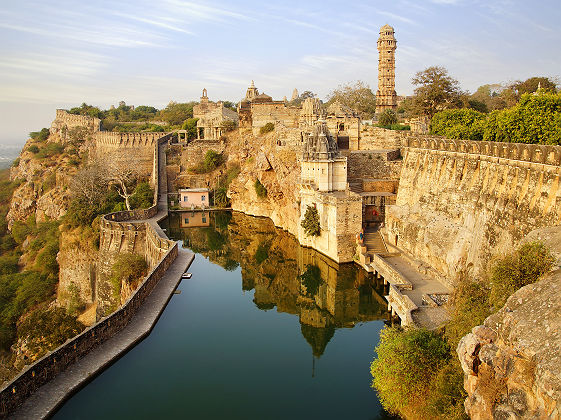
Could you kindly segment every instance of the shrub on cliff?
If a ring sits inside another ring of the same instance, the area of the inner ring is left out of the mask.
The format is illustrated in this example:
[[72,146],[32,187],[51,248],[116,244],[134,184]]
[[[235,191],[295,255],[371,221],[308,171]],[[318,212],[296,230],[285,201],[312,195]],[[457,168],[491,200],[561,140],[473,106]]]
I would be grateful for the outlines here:
[[189,170],[192,172],[198,174],[208,173],[213,171],[219,167],[224,161],[224,156],[220,153],[213,150],[208,150],[205,155],[203,160]]
[[441,135],[451,139],[483,140],[483,134],[486,118],[486,114],[477,111],[472,109],[467,109],[451,109],[441,111],[435,114],[431,122],[431,134]]
[[320,222],[319,218],[319,214],[316,207],[308,205],[303,219],[301,222],[301,226],[303,227],[305,232],[307,236],[319,236],[321,232]]
[[275,127],[274,123],[270,122],[269,122],[260,128],[260,133],[261,135],[274,131]]
[[260,179],[256,179],[254,185],[255,191],[258,197],[261,198],[266,198],[268,194],[268,192],[266,188],[259,180]]
[[395,414],[401,414],[402,416],[424,418],[427,410],[431,387],[438,371],[445,366],[451,357],[448,344],[437,333],[422,329],[416,329],[404,330],[396,328],[385,328],[381,333],[379,344],[376,348],[377,358],[372,362],[370,370],[373,378],[372,386],[377,390],[380,401],[385,409]]
[[546,273],[551,270],[554,260],[548,248],[542,242],[531,242],[523,245],[513,254],[507,256],[497,261],[493,267],[490,280],[490,288],[489,301],[496,310],[500,309],[505,303],[509,296],[522,287],[537,281]]
[[133,287],[142,280],[142,278],[147,274],[148,265],[144,257],[140,255],[129,253],[123,253],[118,255],[111,269],[111,273],[110,280],[113,287],[113,297],[116,301],[118,307],[120,303],[120,296],[122,283],[126,282],[133,285]]
[[148,182],[141,182],[136,186],[134,191],[129,200],[130,200],[131,209],[145,209],[149,208],[153,205],[154,197],[154,191]]
[[29,135],[33,140],[41,142],[45,141],[48,137],[50,133],[49,129],[47,128],[42,128],[40,131],[36,132],[30,132]]

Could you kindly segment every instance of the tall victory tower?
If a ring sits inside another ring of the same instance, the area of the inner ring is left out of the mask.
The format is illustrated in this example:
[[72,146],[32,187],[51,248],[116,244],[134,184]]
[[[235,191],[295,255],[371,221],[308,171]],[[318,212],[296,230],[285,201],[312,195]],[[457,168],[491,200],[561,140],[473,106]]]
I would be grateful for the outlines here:
[[395,53],[397,41],[394,36],[394,28],[386,24],[380,28],[380,36],[377,42],[377,48],[379,52],[378,79],[378,89],[376,95],[376,112],[380,113],[387,109],[395,110],[397,107],[397,97],[395,89]]

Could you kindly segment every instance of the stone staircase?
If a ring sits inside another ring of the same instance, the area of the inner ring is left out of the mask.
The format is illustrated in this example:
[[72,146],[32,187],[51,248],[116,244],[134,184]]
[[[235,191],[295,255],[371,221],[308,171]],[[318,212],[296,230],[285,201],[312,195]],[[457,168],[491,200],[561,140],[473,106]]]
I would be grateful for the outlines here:
[[380,230],[368,229],[364,233],[364,238],[363,243],[367,250],[367,254],[371,256],[371,257],[375,254],[387,254],[388,250],[386,245],[379,231]]

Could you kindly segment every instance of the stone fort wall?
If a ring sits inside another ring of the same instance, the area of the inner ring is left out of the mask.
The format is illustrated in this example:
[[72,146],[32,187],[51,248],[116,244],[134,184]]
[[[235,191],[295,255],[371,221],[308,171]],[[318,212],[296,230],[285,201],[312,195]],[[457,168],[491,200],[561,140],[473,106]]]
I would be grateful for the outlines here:
[[101,120],[98,118],[87,116],[71,114],[62,109],[56,109],[56,116],[51,125],[50,132],[53,134],[58,134],[61,138],[65,138],[68,130],[77,127],[84,127],[88,129],[92,132],[99,132],[101,128]]
[[559,225],[561,213],[561,190],[558,185],[561,172],[561,147],[554,146],[453,140],[426,136],[410,136],[405,139],[403,152],[404,158],[396,204],[386,208],[385,233],[387,242],[407,252],[417,259],[433,268],[451,284],[461,270],[467,268],[475,275],[483,273],[488,262],[495,257],[511,250],[530,231],[539,227]]
[[[169,240],[161,230],[142,220],[154,217],[158,211],[158,200],[160,192],[167,193],[167,184],[155,183],[154,205],[148,209],[112,213],[103,217],[100,223],[100,259],[107,267],[106,258],[115,259],[119,252],[138,252],[144,254],[151,269],[140,285],[122,305],[116,310],[62,345],[35,362],[24,370],[12,381],[0,390],[0,418],[6,418],[23,403],[28,396],[97,346],[118,333],[127,325],[178,255],[178,246],[176,242]],[[152,156],[154,172],[157,174],[161,168],[165,168],[165,159],[161,162],[157,147],[166,142],[167,136],[160,136],[153,149],[156,153]],[[104,271],[104,267],[98,268],[98,275]]]

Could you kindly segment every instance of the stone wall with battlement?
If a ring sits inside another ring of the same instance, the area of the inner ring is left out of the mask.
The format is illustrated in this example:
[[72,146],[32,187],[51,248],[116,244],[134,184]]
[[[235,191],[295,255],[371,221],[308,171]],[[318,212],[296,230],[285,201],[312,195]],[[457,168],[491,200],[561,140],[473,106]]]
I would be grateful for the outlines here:
[[101,128],[101,120],[98,118],[87,116],[72,114],[69,113],[65,110],[57,108],[55,120],[52,122],[50,130],[51,134],[58,134],[61,138],[65,138],[68,130],[77,127],[84,127],[88,129],[92,132],[99,132]]
[[561,220],[561,190],[559,186],[561,171],[561,147],[555,146],[452,140],[426,136],[410,136],[405,139],[403,153],[403,163],[396,204],[386,208],[385,233],[387,242],[405,251],[421,262],[435,269],[451,285],[460,270],[467,269],[474,275],[484,272],[489,261],[497,255],[503,255],[513,249],[526,234],[536,228],[559,225]]
[[159,143],[171,138],[171,133],[129,133],[107,132],[98,132],[94,134],[95,146],[94,156],[108,157],[113,161],[121,162],[124,166],[133,164],[142,170],[145,175],[154,174],[153,170],[154,166],[155,151]]

